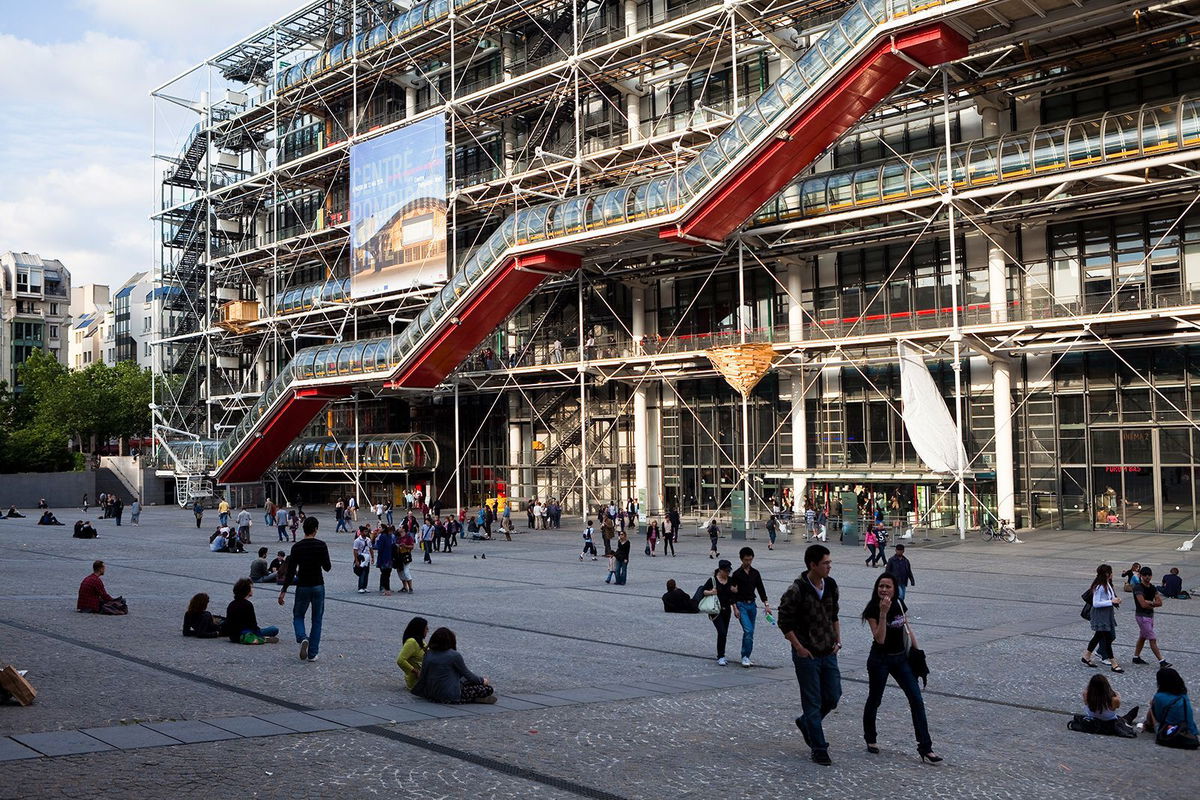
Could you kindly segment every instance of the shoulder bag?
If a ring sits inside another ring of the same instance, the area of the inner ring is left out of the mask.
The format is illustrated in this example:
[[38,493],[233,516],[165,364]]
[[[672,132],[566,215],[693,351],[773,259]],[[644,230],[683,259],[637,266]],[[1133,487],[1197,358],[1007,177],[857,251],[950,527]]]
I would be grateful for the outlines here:
[[[1185,724],[1173,725],[1166,724],[1162,721],[1158,721],[1158,727],[1155,739],[1156,744],[1170,748],[1194,750],[1200,748],[1200,740],[1187,729],[1185,716]],[[1164,709],[1164,718],[1167,711],[1183,699],[1181,696]]]
[[905,608],[905,647],[909,666],[915,678],[922,680],[922,685],[927,687],[927,680],[930,672],[924,651],[914,646],[910,623],[909,624],[907,613],[909,609]]
[[1085,620],[1091,620],[1093,606],[1092,603],[1093,592],[1089,589],[1082,593],[1081,598],[1084,604],[1080,613],[1081,618]]
[[[700,592],[702,596],[697,605],[699,612],[708,614],[711,617],[717,617],[721,612],[721,608],[718,594],[708,595],[702,595],[706,589],[706,584],[701,587]],[[713,588],[718,589],[715,579],[713,582]]]

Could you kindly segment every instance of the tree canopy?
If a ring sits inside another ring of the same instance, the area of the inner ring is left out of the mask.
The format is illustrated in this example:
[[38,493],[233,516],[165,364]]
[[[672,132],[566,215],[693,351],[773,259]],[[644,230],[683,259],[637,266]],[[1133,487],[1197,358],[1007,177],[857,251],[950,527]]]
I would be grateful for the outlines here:
[[133,362],[121,362],[112,366],[97,362],[81,370],[71,370],[41,351],[35,351],[19,369],[20,388],[14,392],[0,382],[0,472],[51,471],[70,469],[80,461],[71,451],[88,452],[109,441],[150,435],[151,374]]

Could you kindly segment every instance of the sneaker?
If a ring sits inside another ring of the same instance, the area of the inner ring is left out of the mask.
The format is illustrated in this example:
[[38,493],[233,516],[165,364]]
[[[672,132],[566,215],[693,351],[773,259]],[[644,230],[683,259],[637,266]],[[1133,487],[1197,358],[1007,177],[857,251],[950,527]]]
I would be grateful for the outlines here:
[[310,663],[318,661],[319,655],[315,654],[307,658],[307,660]]
[[1106,658],[1101,658],[1099,659],[1101,664],[1111,666],[1111,660]]
[[1143,659],[1139,656],[1135,656],[1131,659],[1133,664],[1146,665],[1148,662]]
[[1168,668],[1172,666],[1170,662],[1164,659],[1159,661],[1159,668]]
[[306,638],[300,642],[299,653],[299,659],[302,661],[308,660],[309,640]]
[[358,589],[357,592],[361,594],[361,593],[365,593],[368,591],[365,589]]
[[268,636],[264,638],[264,642],[270,644],[278,643],[279,640],[277,636]]
[[832,765],[832,761],[827,751],[823,750],[814,750],[811,756],[811,760],[818,765],[827,766]]
[[581,561],[585,560],[583,554],[580,554],[579,559]]
[[723,666],[727,665],[728,662],[726,657],[719,657],[717,661],[718,665]]
[[749,657],[743,657],[741,660],[741,664],[744,668],[748,668],[752,666],[752,663]]

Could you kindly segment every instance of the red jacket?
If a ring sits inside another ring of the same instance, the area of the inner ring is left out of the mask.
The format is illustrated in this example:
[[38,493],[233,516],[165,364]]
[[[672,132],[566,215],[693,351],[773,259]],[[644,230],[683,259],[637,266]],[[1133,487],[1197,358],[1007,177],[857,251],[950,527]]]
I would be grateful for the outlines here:
[[113,599],[107,592],[101,578],[93,573],[84,578],[79,589],[77,604],[77,610],[89,612],[98,613],[102,604]]

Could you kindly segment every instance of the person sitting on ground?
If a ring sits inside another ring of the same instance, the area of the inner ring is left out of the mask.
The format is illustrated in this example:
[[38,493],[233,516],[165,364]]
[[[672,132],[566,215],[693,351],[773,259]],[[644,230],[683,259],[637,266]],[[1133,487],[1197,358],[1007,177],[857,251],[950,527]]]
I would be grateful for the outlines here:
[[402,638],[402,646],[397,656],[396,663],[403,671],[407,688],[411,691],[418,681],[426,649],[425,639],[428,633],[428,621],[422,617],[414,617],[405,628]]
[[273,582],[275,577],[271,570],[266,558],[269,551],[267,547],[260,547],[257,554],[257,558],[251,562],[249,578],[254,583]]
[[486,677],[477,676],[467,668],[463,659],[456,649],[456,636],[447,628],[443,627],[436,630],[430,637],[418,680],[411,690],[415,695],[438,703],[496,703],[494,689]]
[[1121,577],[1125,579],[1124,587],[1124,591],[1133,591],[1140,581],[1140,572],[1141,566],[1140,562],[1133,562],[1130,569],[1121,573]]
[[1169,573],[1163,576],[1162,585],[1159,589],[1164,597],[1172,599],[1189,599],[1190,595],[1183,590],[1183,583],[1177,566],[1170,569]]
[[127,606],[123,597],[112,598],[107,592],[102,577],[106,572],[105,562],[98,560],[93,563],[93,572],[82,580],[79,589],[77,601],[77,610],[81,612],[111,615],[123,615],[127,613]]
[[218,528],[210,537],[210,552],[229,552],[227,533],[227,528]]
[[271,562],[269,566],[269,571],[273,576],[274,583],[280,584],[284,582],[287,570],[285,550],[278,550],[276,556]]
[[48,504],[45,498],[41,498],[36,506],[40,510],[49,509]]
[[21,513],[16,510],[15,506],[10,505],[5,516],[7,518],[23,518],[27,515]]
[[699,613],[696,604],[684,590],[678,588],[675,579],[668,579],[666,583],[667,591],[662,597],[665,613]]
[[1116,713],[1121,703],[1121,698],[1104,675],[1097,674],[1092,676],[1082,694],[1083,706],[1082,713],[1076,714],[1067,727],[1072,730],[1102,735],[1113,735],[1129,738],[1136,738],[1136,731],[1131,725],[1138,712],[1138,706],[1122,716]]
[[224,528],[227,542],[228,551],[232,553],[246,553],[243,541],[235,529],[227,526]]
[[278,642],[278,628],[274,626],[260,628],[257,622],[255,610],[249,599],[252,595],[252,584],[249,578],[241,578],[236,581],[233,587],[234,600],[228,605],[225,619],[220,634],[228,636],[231,642],[252,645]]
[[[1196,738],[1200,733],[1197,726],[1185,683],[1179,673],[1174,668],[1161,668],[1156,675],[1157,690],[1153,698],[1144,723],[1144,730],[1148,732],[1157,732],[1156,743],[1188,749],[1195,749]],[[1191,740],[1175,738],[1173,728],[1182,728],[1191,734]]]
[[220,617],[215,617],[207,610],[210,598],[206,593],[197,593],[190,601],[184,617],[182,635],[186,637],[205,638],[218,638],[221,634],[221,624],[225,621]]
[[73,538],[88,539],[93,539],[98,537],[97,532],[89,521],[80,520],[75,523],[74,527]]
[[47,525],[60,526],[64,524],[58,521],[54,514],[48,510],[43,512],[37,523],[39,525]]

